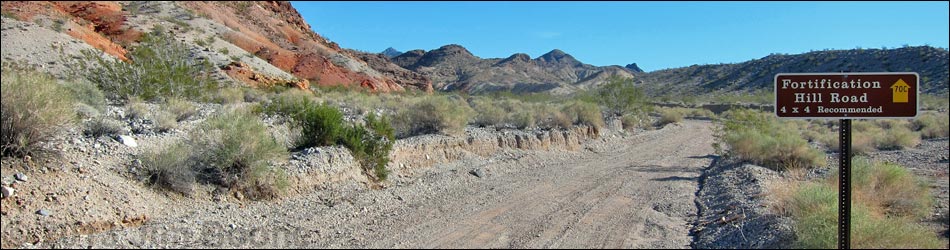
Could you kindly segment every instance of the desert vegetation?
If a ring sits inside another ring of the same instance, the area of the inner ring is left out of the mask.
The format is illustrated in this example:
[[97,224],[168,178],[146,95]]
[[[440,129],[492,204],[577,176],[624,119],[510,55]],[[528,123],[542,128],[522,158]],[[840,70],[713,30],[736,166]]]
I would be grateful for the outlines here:
[[70,92],[50,76],[30,69],[16,67],[15,65],[3,65],[2,78],[2,97],[0,101],[2,108],[2,136],[0,136],[0,152],[5,156],[27,156],[51,152],[45,148],[46,144],[53,141],[57,132],[65,126],[75,121],[76,116],[75,101]]
[[[824,120],[780,120],[768,113],[751,110],[735,109],[720,115],[721,128],[716,131],[717,148],[724,156],[785,172],[792,177],[773,183],[770,189],[773,210],[793,219],[797,239],[793,246],[804,248],[833,248],[837,238],[837,173],[817,179],[803,177],[808,168],[824,167],[826,154],[836,151],[838,146],[837,122]],[[922,139],[945,138],[946,113],[926,112],[915,120],[858,120],[852,122],[852,145],[856,155],[852,162],[852,248],[933,248],[947,245],[934,232],[918,223],[923,218],[927,217],[933,208],[929,187],[905,167],[893,163],[873,162],[862,156],[877,150],[895,150],[915,147]]]
[[285,175],[278,169],[270,167],[271,162],[286,158],[287,151],[268,132],[260,120],[246,111],[238,109],[225,111],[205,121],[183,141],[145,155],[142,164],[148,169],[149,179],[152,183],[186,194],[191,194],[194,183],[208,183],[230,188],[252,199],[275,198],[288,184]]
[[103,91],[112,97],[121,100],[127,100],[134,97],[150,101],[166,98],[181,98],[195,100],[202,100],[219,88],[219,84],[211,75],[214,69],[212,65],[206,60],[194,57],[185,45],[171,37],[162,26],[156,26],[152,31],[143,36],[140,42],[131,48],[128,57],[131,62],[126,62],[102,55],[99,51],[89,50],[83,51],[84,57],[72,63],[74,75],[81,75],[91,82],[98,85]]
[[[904,166],[888,163],[872,162],[866,158],[857,157],[852,160],[852,176],[851,247],[856,248],[939,248],[947,245],[933,232],[915,222],[929,214],[932,201],[927,186],[908,171]],[[826,178],[815,181],[798,181],[792,180],[774,185],[778,191],[772,194],[772,207],[781,214],[792,217],[795,222],[795,229],[797,236],[795,247],[806,248],[832,248],[836,247],[838,206],[837,173]]]

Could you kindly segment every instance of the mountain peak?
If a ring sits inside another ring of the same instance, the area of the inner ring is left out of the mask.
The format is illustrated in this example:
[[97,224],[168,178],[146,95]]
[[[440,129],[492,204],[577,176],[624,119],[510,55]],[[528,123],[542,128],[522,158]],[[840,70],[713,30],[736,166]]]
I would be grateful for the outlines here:
[[553,50],[535,59],[542,62],[549,63],[563,64],[574,65],[580,64],[580,62],[570,55],[558,49],[553,49]]
[[633,72],[641,73],[644,72],[636,63],[630,63],[632,64],[628,64],[624,67],[626,68]]
[[380,53],[390,58],[396,57],[397,56],[403,53],[391,47],[389,47]]
[[456,44],[448,44],[450,45],[445,45],[435,50],[429,52],[434,52],[439,51],[440,53],[447,54],[462,54],[466,55],[473,56],[473,54],[465,48],[463,46]]
[[516,53],[505,59],[505,61],[530,61],[531,59],[529,55],[524,53]]

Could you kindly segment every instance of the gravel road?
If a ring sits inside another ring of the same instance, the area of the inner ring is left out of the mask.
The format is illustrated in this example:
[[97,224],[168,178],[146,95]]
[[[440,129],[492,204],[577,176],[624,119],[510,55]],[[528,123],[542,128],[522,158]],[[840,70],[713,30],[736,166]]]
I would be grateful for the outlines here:
[[[178,207],[180,216],[154,218],[140,227],[110,231],[97,234],[65,237],[53,242],[44,242],[31,247],[97,247],[176,248],[237,247],[452,248],[689,248],[692,238],[689,232],[696,218],[695,194],[699,188],[698,178],[712,160],[711,122],[687,120],[658,130],[591,142],[584,151],[513,151],[478,160],[465,160],[401,174],[392,183],[400,183],[383,189],[366,189],[356,183],[273,202],[198,204],[193,207]],[[473,170],[481,170],[478,178]]]

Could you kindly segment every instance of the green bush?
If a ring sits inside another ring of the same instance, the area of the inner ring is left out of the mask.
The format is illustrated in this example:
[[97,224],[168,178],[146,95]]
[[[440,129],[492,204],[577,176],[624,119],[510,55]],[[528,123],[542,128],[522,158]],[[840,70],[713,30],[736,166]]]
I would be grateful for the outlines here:
[[824,153],[810,147],[807,141],[801,137],[796,129],[778,121],[774,117],[764,113],[751,110],[737,109],[724,113],[722,128],[716,132],[717,143],[715,147],[728,146],[729,155],[775,170],[782,170],[825,165]]
[[477,113],[472,124],[480,126],[500,126],[504,121],[508,113],[503,109],[494,104],[491,100],[483,98],[478,98],[473,100],[473,108]]
[[950,136],[950,117],[948,117],[947,113],[925,113],[913,121],[914,129],[920,132],[922,139],[945,138]]
[[212,99],[215,103],[224,104],[229,104],[242,102],[245,100],[245,96],[244,91],[240,88],[220,88],[214,95]]
[[377,118],[375,114],[370,114],[366,119],[366,127],[359,125],[345,128],[341,138],[342,142],[351,152],[356,160],[357,159],[368,175],[375,176],[378,181],[383,181],[387,179],[389,172],[386,168],[386,164],[390,161],[388,157],[393,145],[395,138],[394,131],[389,122],[385,117]]
[[677,123],[681,122],[684,118],[684,114],[681,112],[677,110],[671,109],[662,109],[661,112],[660,120],[658,122],[658,126],[663,126],[667,124],[673,123]]
[[[277,197],[287,182],[280,171],[271,169],[269,162],[286,157],[287,152],[270,134],[262,122],[245,111],[228,111],[208,119],[192,132],[184,144],[173,145],[164,151],[147,155],[143,161],[150,171],[153,179],[175,191],[188,190],[194,181],[206,182],[234,189],[253,199],[264,199]],[[161,159],[172,156],[177,159]]]
[[162,107],[162,111],[166,112],[174,117],[174,121],[178,122],[186,120],[197,114],[197,110],[194,104],[190,102],[181,99],[175,98],[168,98]]
[[101,56],[101,52],[90,50],[83,51],[85,61],[93,61],[92,67],[83,61],[70,63],[75,67],[74,71],[83,73],[86,79],[96,84],[103,90],[114,98],[125,100],[136,97],[151,101],[166,97],[174,97],[190,99],[199,99],[217,89],[219,84],[211,75],[216,70],[207,60],[192,56],[188,47],[170,36],[164,33],[164,29],[156,28],[155,30],[143,36],[139,44],[131,48],[127,56],[131,62],[126,62],[114,59],[108,56]]
[[146,104],[140,100],[136,98],[132,98],[126,103],[125,107],[126,113],[126,117],[132,119],[148,119],[149,110]]
[[539,125],[544,128],[550,129],[559,128],[570,128],[573,124],[573,119],[567,114],[560,109],[553,105],[542,104],[539,106],[535,107],[536,113],[541,117],[540,120],[541,120]]
[[408,107],[400,109],[393,120],[393,124],[396,130],[397,137],[402,138],[416,135],[432,133],[459,134],[463,132],[466,125],[475,113],[467,103],[459,98],[455,97],[439,96],[426,96],[420,100]]
[[53,140],[55,135],[61,128],[75,120],[75,102],[72,96],[50,76],[32,71],[20,71],[4,67],[2,73],[2,88],[0,102],[0,115],[2,122],[2,136],[0,136],[0,150],[3,156],[26,156],[44,152],[42,145]]
[[96,138],[103,136],[113,136],[121,134],[125,125],[122,122],[104,117],[97,117],[85,123],[85,128],[83,131],[84,134],[91,137]]
[[607,82],[602,85],[596,92],[600,104],[606,107],[608,112],[618,116],[630,113],[649,112],[651,108],[648,104],[648,100],[642,90],[636,87],[632,78],[625,78],[614,75],[607,79]]
[[[853,192],[851,206],[851,236],[850,243],[853,248],[937,248],[946,246],[947,242],[942,240],[931,230],[914,222],[926,216],[931,208],[931,199],[926,186],[916,180],[909,171],[898,165],[890,164],[872,163],[865,158],[856,157],[853,161],[851,181]],[[827,181],[806,183],[794,189],[786,204],[786,212],[795,222],[794,226],[797,237],[796,247],[805,248],[832,248],[836,247],[838,210],[836,182],[839,176],[833,175]]]
[[320,146],[342,145],[349,149],[351,153],[363,168],[366,174],[374,177],[378,181],[386,180],[388,176],[386,165],[389,161],[388,157],[395,139],[395,131],[387,118],[380,118],[371,112],[366,118],[365,125],[347,126],[343,119],[343,114],[336,108],[322,104],[317,104],[310,96],[295,94],[283,94],[276,97],[265,109],[272,113],[284,115],[292,118],[294,126],[301,127],[301,137],[298,141],[297,148]]
[[188,195],[192,194],[194,185],[197,181],[197,173],[193,164],[192,159],[194,156],[188,145],[184,143],[176,143],[162,150],[149,151],[144,153],[141,159],[143,165],[148,170],[148,179],[151,184],[167,188],[173,191],[179,192]]
[[871,206],[883,208],[885,214],[897,216],[908,216],[923,217],[927,216],[931,208],[931,202],[927,185],[919,180],[908,170],[902,166],[890,163],[873,163],[865,157],[855,157],[852,161],[852,182],[854,195],[864,203]]
[[83,81],[79,81],[77,82],[70,82],[64,85],[68,89],[72,96],[76,98],[78,102],[93,108],[100,113],[105,111],[107,104],[104,93],[96,86],[94,84]]
[[167,111],[162,110],[155,113],[153,118],[151,120],[155,123],[155,128],[160,132],[165,132],[170,131],[178,127],[178,121],[175,115]]
[[885,150],[898,150],[906,148],[912,148],[920,143],[920,135],[904,126],[898,126],[885,130],[883,136],[877,138],[875,144],[878,149]]
[[537,119],[535,113],[530,110],[526,109],[520,109],[516,111],[512,111],[506,120],[508,120],[507,124],[508,123],[519,129],[526,129],[537,126]]
[[639,114],[626,114],[621,117],[621,124],[624,130],[631,130],[639,127],[643,127],[649,124],[648,119],[645,115]]
[[275,115],[276,114],[286,115],[293,118],[294,116],[303,111],[309,106],[316,104],[316,102],[313,94],[297,89],[292,89],[281,92],[272,98],[264,105],[263,110],[264,113]]
[[302,128],[302,137],[298,142],[300,148],[319,146],[328,146],[337,144],[345,127],[342,113],[336,108],[325,105],[317,104],[313,104],[307,106],[293,117],[295,124]]
[[564,106],[563,111],[568,117],[572,119],[575,124],[581,124],[593,127],[597,129],[603,128],[605,125],[600,108],[596,104],[582,101],[573,101],[568,103]]
[[788,211],[795,222],[794,228],[797,238],[796,244],[798,248],[813,249],[820,249],[835,248],[837,241],[837,220],[838,216],[837,189],[829,185],[816,183],[809,183],[802,186],[793,194]]

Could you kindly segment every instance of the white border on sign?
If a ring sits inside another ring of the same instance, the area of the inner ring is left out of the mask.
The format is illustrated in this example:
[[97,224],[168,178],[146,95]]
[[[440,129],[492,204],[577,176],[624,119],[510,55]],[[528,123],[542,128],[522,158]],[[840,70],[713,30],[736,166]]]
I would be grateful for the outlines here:
[[[921,98],[920,91],[920,75],[916,72],[832,72],[817,72],[815,73],[777,73],[773,79],[773,95],[775,99],[773,99],[773,115],[780,119],[800,119],[804,120],[811,119],[832,120],[849,119],[916,119],[920,114],[920,102]],[[778,115],[777,95],[778,89],[778,84],[777,80],[779,76],[789,75],[787,76],[804,75],[859,75],[895,75],[897,74],[912,74],[916,76],[916,100],[915,107],[916,111],[914,117],[861,117],[857,116],[851,117],[847,116],[841,117],[782,117]]]

